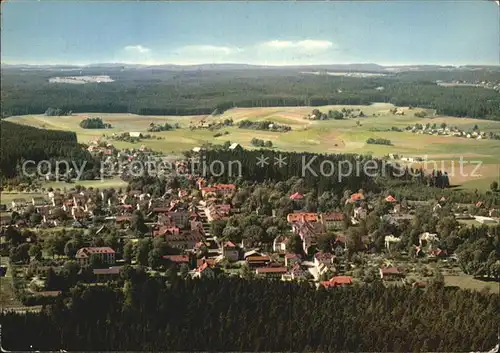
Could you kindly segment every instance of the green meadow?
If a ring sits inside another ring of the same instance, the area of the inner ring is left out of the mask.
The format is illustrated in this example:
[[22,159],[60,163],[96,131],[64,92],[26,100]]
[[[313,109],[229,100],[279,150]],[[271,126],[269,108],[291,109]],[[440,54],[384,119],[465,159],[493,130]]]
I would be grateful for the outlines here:
[[[452,175],[451,182],[469,188],[488,189],[490,183],[498,177],[498,168],[500,152],[500,141],[467,139],[451,136],[437,136],[413,134],[408,132],[376,131],[393,127],[404,128],[409,125],[430,123],[439,126],[444,122],[449,126],[456,126],[465,130],[471,130],[476,123],[480,130],[486,132],[500,132],[500,122],[474,119],[437,116],[431,110],[428,118],[415,117],[415,113],[423,110],[418,108],[411,109],[403,108],[405,114],[401,116],[390,114],[391,104],[378,103],[367,106],[283,107],[261,108],[234,108],[218,116],[141,116],[130,114],[103,114],[93,113],[59,117],[52,117],[41,115],[28,115],[7,118],[12,122],[50,129],[66,130],[76,132],[79,142],[87,143],[96,138],[114,133],[133,132],[146,132],[150,123],[162,124],[166,122],[173,124],[178,123],[181,128],[172,131],[153,133],[155,139],[144,139],[135,144],[121,141],[111,142],[118,148],[138,147],[144,145],[154,150],[170,153],[178,153],[206,143],[222,144],[226,141],[236,142],[248,149],[255,148],[250,144],[253,138],[272,141],[275,149],[286,151],[326,153],[358,153],[382,156],[392,153],[407,156],[427,156],[428,159],[437,161],[439,167],[451,168],[454,161],[457,169],[461,155],[466,160],[483,162],[478,176]],[[212,131],[205,128],[191,130],[189,126],[199,126],[202,121],[206,123],[221,121],[231,117],[235,123],[244,119],[259,121],[270,121],[291,126],[292,130],[286,133],[243,129],[234,126]],[[304,118],[316,108],[325,113],[331,109],[339,110],[344,109],[360,109],[366,116],[362,118],[339,120],[311,121]],[[81,129],[78,123],[87,117],[100,117],[107,123],[112,124],[112,129],[101,130]],[[365,143],[368,138],[381,138],[391,140],[392,146],[369,144]],[[472,171],[473,166],[465,166],[467,170]],[[214,137],[215,133],[222,133],[222,136]]]

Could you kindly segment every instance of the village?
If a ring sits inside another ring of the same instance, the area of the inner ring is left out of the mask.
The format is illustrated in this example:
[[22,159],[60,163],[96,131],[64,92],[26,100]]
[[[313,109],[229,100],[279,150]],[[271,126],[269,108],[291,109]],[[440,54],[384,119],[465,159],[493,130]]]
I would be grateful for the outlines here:
[[[119,278],[124,266],[143,266],[152,274],[166,276],[173,271],[179,276],[195,278],[212,278],[220,275],[308,282],[318,287],[330,288],[380,280],[387,285],[405,285],[425,287],[427,282],[440,274],[457,275],[461,273],[456,253],[440,248],[440,234],[427,232],[418,233],[418,243],[409,247],[388,230],[382,235],[367,231],[367,222],[377,214],[375,222],[387,225],[387,229],[412,226],[419,208],[427,208],[436,219],[445,207],[453,219],[460,223],[459,227],[498,225],[500,210],[486,207],[480,199],[475,205],[448,204],[446,197],[427,201],[398,200],[392,194],[384,197],[360,191],[345,195],[332,212],[310,212],[306,210],[306,194],[297,191],[283,196],[291,212],[274,209],[267,216],[258,208],[249,210],[240,199],[254,187],[247,185],[212,183],[198,175],[186,173],[187,161],[174,164],[178,172],[184,172],[184,180],[166,181],[162,194],[158,195],[157,184],[134,190],[132,181],[126,189],[102,189],[74,185],[68,190],[46,189],[43,196],[30,199],[17,198],[1,206],[2,256],[10,256],[20,295],[46,298],[60,294],[61,290],[52,284],[48,285],[51,270],[58,273],[71,266],[79,269],[80,281],[91,284],[108,282]],[[131,162],[135,159],[161,158],[144,149],[117,151],[111,144],[95,142],[88,149],[102,154],[106,160]],[[265,217],[261,223],[253,221],[259,217]],[[242,148],[237,144],[231,144],[232,149]]]

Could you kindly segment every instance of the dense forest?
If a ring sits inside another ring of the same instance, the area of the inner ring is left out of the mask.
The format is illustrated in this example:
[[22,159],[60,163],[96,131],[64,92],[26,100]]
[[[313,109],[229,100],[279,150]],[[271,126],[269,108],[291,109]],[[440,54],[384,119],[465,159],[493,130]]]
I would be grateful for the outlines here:
[[495,90],[475,87],[442,87],[433,82],[438,79],[450,79],[463,76],[469,80],[496,79],[500,76],[496,71],[480,70],[461,75],[457,72],[424,72],[395,74],[372,78],[363,78],[322,75],[306,75],[290,69],[207,71],[173,71],[157,69],[126,69],[122,71],[103,68],[82,70],[82,75],[108,74],[116,81],[111,83],[78,85],[49,83],[48,79],[54,76],[54,71],[42,70],[26,71],[10,68],[2,71],[2,116],[29,114],[42,114],[52,105],[62,110],[75,112],[132,113],[144,115],[186,115],[219,113],[233,107],[294,106],[319,106],[331,104],[369,104],[373,102],[388,102],[402,106],[415,106],[436,109],[438,114],[500,120],[500,97]]
[[[202,172],[208,177],[221,174],[220,162],[224,165],[222,169],[225,173],[217,177],[217,181],[233,181],[239,178],[249,181],[262,182],[268,180],[279,182],[294,177],[302,179],[305,187],[315,189],[318,194],[328,190],[339,195],[345,189],[354,190],[363,189],[377,192],[381,192],[381,186],[388,180],[398,180],[404,183],[424,185],[432,187],[445,188],[449,187],[449,180],[447,174],[436,170],[427,175],[421,170],[414,170],[390,164],[370,156],[360,156],[352,154],[335,154],[321,155],[309,153],[285,152],[278,152],[264,149],[251,151],[217,151],[211,150],[203,152],[201,159],[205,168]],[[265,169],[257,164],[263,157],[266,162]],[[376,183],[376,177],[384,177],[383,182]],[[277,161],[281,160],[287,164],[280,166]]]
[[[2,314],[2,347],[9,350],[28,350],[30,346],[39,351],[59,349],[85,351],[131,350],[144,351],[312,351],[455,352],[486,351],[497,344],[497,315],[500,302],[498,295],[447,288],[437,279],[426,289],[391,286],[386,289],[378,280],[370,285],[317,290],[306,283],[286,283],[279,281],[257,280],[250,281],[219,276],[212,280],[185,280],[172,276],[166,281],[157,277],[149,278],[142,269],[128,269],[122,272],[119,286],[95,287],[78,286],[71,290],[70,300],[46,307],[42,313]],[[124,282],[125,290],[120,287]]]
[[[19,165],[22,161],[33,160],[35,163],[46,160],[54,164],[56,160],[62,159],[80,164],[87,160],[87,167],[91,169],[93,162],[91,155],[78,144],[76,134],[73,132],[41,129],[17,124],[2,120],[0,121],[1,141],[1,148],[0,175],[8,177],[12,177],[20,174],[21,170]],[[29,167],[33,167],[32,163]]]

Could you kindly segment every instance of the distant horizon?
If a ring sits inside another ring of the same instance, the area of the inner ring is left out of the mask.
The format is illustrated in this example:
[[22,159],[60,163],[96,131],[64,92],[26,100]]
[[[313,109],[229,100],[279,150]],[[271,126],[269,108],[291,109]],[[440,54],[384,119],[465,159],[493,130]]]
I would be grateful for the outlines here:
[[371,65],[383,67],[397,67],[428,66],[451,67],[478,66],[487,66],[500,67],[500,63],[494,64],[465,63],[461,64],[451,63],[389,63],[363,62],[335,63],[307,64],[274,64],[246,63],[225,62],[215,63],[205,62],[180,64],[182,63],[171,63],[167,62],[163,63],[156,63],[104,62],[78,63],[28,63],[22,62],[18,63],[8,62],[1,62],[0,66],[35,66],[33,67],[48,66],[58,67],[62,66],[83,67],[95,66],[98,67],[101,65],[124,66],[199,66],[223,66],[228,65],[237,66],[274,67],[278,68],[283,67],[306,67],[329,66],[354,66]]
[[494,1],[460,0],[438,1],[386,1],[382,2],[362,1],[314,2],[304,1],[260,2],[225,1],[197,2],[135,2],[55,1],[43,0],[33,1],[12,0],[2,3],[1,62],[5,65],[60,65],[83,66],[106,63],[117,63],[127,65],[187,65],[231,64],[286,67],[291,66],[344,65],[355,63],[376,63],[382,66],[410,66],[423,65],[452,66],[487,66],[500,64],[500,8]]

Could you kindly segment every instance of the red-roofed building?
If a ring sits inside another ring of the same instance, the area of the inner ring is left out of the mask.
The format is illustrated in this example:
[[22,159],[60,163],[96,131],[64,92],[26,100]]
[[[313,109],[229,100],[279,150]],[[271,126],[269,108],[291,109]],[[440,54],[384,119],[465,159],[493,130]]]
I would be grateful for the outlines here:
[[195,272],[194,277],[201,278],[213,278],[215,274],[213,270],[210,265],[206,262],[205,262],[195,270]]
[[297,192],[295,193],[290,196],[290,199],[295,201],[298,200],[302,200],[304,197],[305,196]]
[[343,213],[339,212],[331,212],[329,213],[325,213],[321,214],[321,221],[325,226],[328,230],[336,230],[341,229],[343,228],[344,220],[345,217]]
[[352,282],[352,277],[348,276],[337,276],[333,277],[329,280],[320,282],[321,285],[326,288],[329,288],[341,286],[345,286],[352,285],[353,281]]
[[287,250],[286,249],[288,242],[288,238],[282,235],[278,235],[273,241],[273,251],[279,253],[283,253]]
[[250,256],[246,258],[246,260],[247,264],[251,267],[262,267],[270,263],[270,258],[267,256]]
[[188,255],[166,255],[161,257],[163,258],[163,259],[173,263],[174,264],[178,265],[183,264],[189,264],[190,260]]
[[318,214],[314,213],[299,212],[295,212],[287,215],[287,219],[288,223],[303,222],[318,222],[319,218]]
[[355,193],[351,195],[349,200],[352,202],[356,202],[363,201],[365,198],[363,194],[361,193]]
[[239,248],[233,243],[229,241],[228,241],[222,244],[222,256],[230,261],[238,261],[239,257]]
[[320,265],[324,265],[328,266],[332,264],[336,256],[329,253],[321,252],[319,252],[314,255],[314,263],[316,267],[320,267]]
[[285,267],[274,267],[268,266],[270,267],[261,267],[256,269],[256,274],[259,275],[267,277],[280,277],[288,272],[287,268]]
[[391,195],[390,195],[386,197],[385,200],[387,202],[394,203],[398,201]]
[[394,267],[388,267],[386,268],[380,268],[379,270],[381,279],[386,280],[393,280],[398,279],[404,277],[404,274],[398,269]]
[[220,196],[229,195],[235,192],[236,190],[236,185],[232,184],[217,184],[211,187],[202,187],[201,190],[202,196],[205,198],[209,196]]
[[235,192],[236,190],[236,185],[234,184],[217,184],[214,186],[218,195],[229,195]]
[[281,279],[285,281],[298,280],[302,280],[306,279],[308,272],[307,270],[301,267],[299,263],[295,263],[292,267],[288,272],[282,275]]
[[86,247],[78,250],[75,256],[81,267],[86,267],[90,265],[94,259],[94,258],[98,258],[102,264],[107,264],[111,265],[115,263],[115,252],[112,248],[108,247]]

